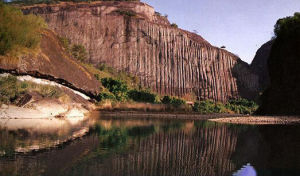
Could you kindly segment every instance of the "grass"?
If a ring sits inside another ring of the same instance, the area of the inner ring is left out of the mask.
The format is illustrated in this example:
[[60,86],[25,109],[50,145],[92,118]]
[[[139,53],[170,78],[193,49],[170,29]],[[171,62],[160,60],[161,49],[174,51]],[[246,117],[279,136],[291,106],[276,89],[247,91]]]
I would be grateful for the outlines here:
[[66,95],[61,89],[55,86],[37,84],[29,81],[20,81],[14,76],[3,76],[5,77],[0,77],[0,104],[14,104],[17,99],[23,95],[30,92],[35,92],[39,93],[42,97],[47,98],[56,98],[56,99],[65,97]]

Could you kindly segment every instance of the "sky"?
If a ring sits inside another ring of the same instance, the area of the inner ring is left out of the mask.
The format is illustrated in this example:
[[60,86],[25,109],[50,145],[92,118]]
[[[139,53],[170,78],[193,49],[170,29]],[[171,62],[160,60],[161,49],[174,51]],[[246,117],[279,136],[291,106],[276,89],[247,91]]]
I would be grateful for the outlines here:
[[140,0],[154,7],[156,11],[160,12],[162,15],[167,14],[171,23],[176,23],[181,28],[192,32],[195,30],[204,38],[213,45],[219,47],[225,45],[227,50],[238,55],[243,60],[249,63],[252,61],[258,48],[263,44],[270,40],[274,35],[273,31],[276,21],[280,18],[291,16],[296,12],[300,12],[300,0]]

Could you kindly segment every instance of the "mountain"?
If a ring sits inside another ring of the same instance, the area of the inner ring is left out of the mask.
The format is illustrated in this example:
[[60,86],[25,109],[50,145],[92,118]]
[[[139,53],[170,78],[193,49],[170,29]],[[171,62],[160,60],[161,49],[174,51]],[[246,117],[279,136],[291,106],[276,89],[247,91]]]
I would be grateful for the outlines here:
[[213,46],[200,36],[178,28],[177,25],[170,24],[167,18],[154,11],[154,8],[144,3],[140,2],[100,1],[87,3],[85,2],[78,3],[66,2],[50,5],[45,4],[21,7],[24,14],[34,13],[43,17],[48,24],[49,28],[54,31],[60,36],[70,39],[72,43],[84,45],[88,52],[88,62],[96,66],[99,64],[104,64],[120,71],[125,71],[140,78],[140,82],[141,86],[150,88],[153,91],[163,95],[170,95],[184,97],[195,97],[200,100],[207,99],[224,102],[232,98],[242,97],[247,98],[254,99],[258,93],[259,89],[259,79],[257,75],[252,72],[249,65],[242,61],[235,55],[225,50]]

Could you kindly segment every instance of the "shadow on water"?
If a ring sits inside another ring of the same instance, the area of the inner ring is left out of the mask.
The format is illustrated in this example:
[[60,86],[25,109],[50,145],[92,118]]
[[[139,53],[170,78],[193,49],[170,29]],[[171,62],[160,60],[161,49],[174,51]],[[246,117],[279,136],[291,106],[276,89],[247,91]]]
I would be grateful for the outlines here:
[[[300,175],[300,165],[299,126],[255,126],[222,124],[206,121],[153,120],[135,120],[107,119],[97,119],[86,136],[67,145],[63,145],[55,149],[40,153],[21,155],[13,155],[13,157],[0,157],[0,175],[73,175],[103,175],[107,176],[146,175],[176,175],[225,176],[229,175],[248,176],[255,171],[258,176],[277,176],[281,175],[287,176]],[[9,132],[3,129],[0,132],[0,150],[4,149],[13,153],[13,149],[23,141],[39,138],[48,139],[47,135],[34,137],[29,133],[19,131]],[[54,139],[61,135],[49,135]]]

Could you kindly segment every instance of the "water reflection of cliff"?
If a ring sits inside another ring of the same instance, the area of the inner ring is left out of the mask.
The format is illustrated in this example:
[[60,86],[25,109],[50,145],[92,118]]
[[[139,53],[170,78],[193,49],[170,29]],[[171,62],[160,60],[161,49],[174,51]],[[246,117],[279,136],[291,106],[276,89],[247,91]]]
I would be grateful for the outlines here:
[[153,175],[188,175],[215,176],[230,175],[235,168],[234,164],[230,160],[231,155],[235,148],[237,137],[237,131],[224,126],[218,126],[214,124],[196,123],[191,122],[189,123],[173,123],[166,125],[162,125],[154,127],[155,133],[146,137],[136,136],[130,140],[130,146],[124,145],[124,151],[119,153],[115,152],[105,159],[98,157],[87,156],[85,162],[80,161],[65,173],[72,172],[70,175]]
[[[48,175],[62,175],[66,176],[71,175],[134,175],[176,175],[227,176],[238,170],[247,163],[251,163],[259,175],[278,176],[296,176],[300,175],[299,140],[300,130],[299,126],[261,126],[217,125],[214,123],[188,121],[169,121],[165,122],[152,120],[100,120],[95,127],[91,129],[90,133],[82,139],[74,141],[66,145],[63,145],[58,148],[39,153],[35,153],[28,155],[14,155],[8,158],[0,157],[0,175],[10,176],[17,175],[23,176]],[[7,133],[0,130],[1,144],[12,142],[24,142],[33,140],[37,138],[43,141],[42,136],[36,136],[32,139],[32,135],[27,136],[24,140],[15,137],[16,133]],[[52,136],[46,135],[44,139],[47,140]],[[9,134],[11,138],[2,138]],[[8,139],[11,141],[4,141],[1,139]]]
[[94,175],[188,175],[215,176],[230,175],[236,168],[230,159],[236,147],[238,131],[234,128],[217,125],[213,123],[197,122],[172,122],[174,123],[138,122],[132,121],[132,123],[124,123],[116,122],[112,124],[109,122],[102,123],[94,128],[90,135],[81,140],[75,142],[60,149],[38,154],[30,157],[18,156],[13,161],[8,161],[0,160],[0,176],[7,172],[11,175]]

